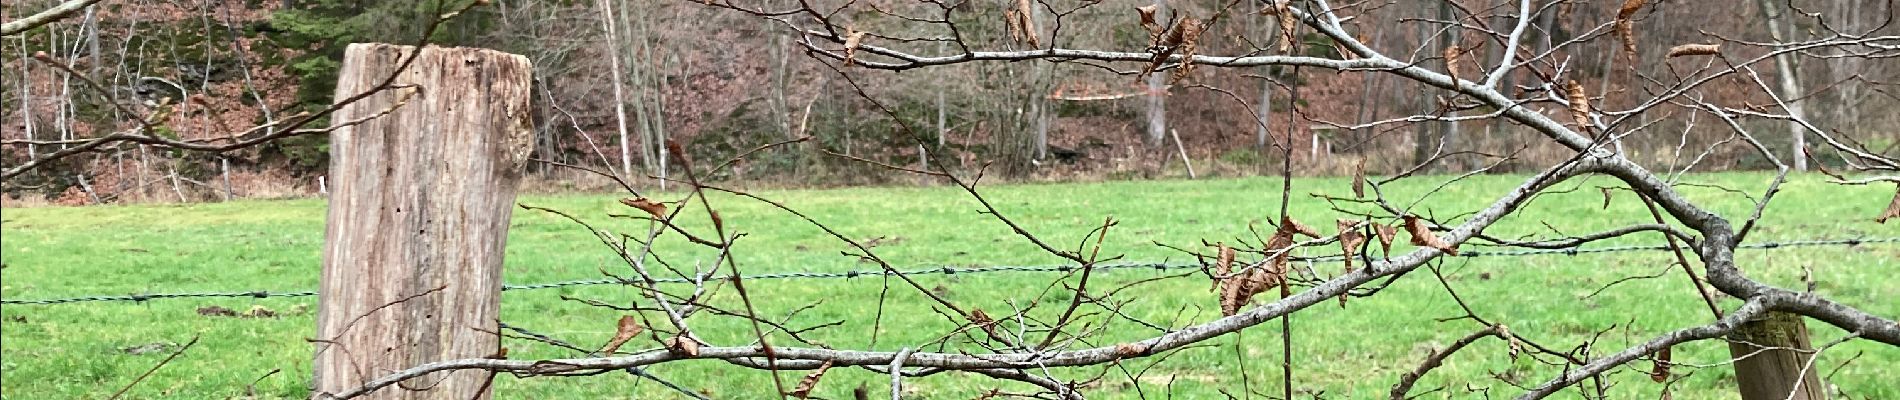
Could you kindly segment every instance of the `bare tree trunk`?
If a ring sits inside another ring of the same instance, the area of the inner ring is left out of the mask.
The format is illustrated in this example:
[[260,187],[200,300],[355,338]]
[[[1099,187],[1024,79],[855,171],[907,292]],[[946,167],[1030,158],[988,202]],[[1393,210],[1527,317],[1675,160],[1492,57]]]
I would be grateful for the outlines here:
[[147,183],[151,180],[154,173],[151,164],[150,156],[148,148],[144,145],[138,145],[139,159],[139,168],[138,181],[135,187],[142,198],[151,196]]
[[1148,89],[1146,105],[1147,125],[1147,134],[1145,138],[1150,144],[1158,146],[1162,144],[1167,128],[1167,120],[1165,98],[1167,89],[1164,74],[1157,73],[1150,76],[1147,83]]
[[[669,64],[665,55],[655,48],[655,43],[659,41],[653,37],[659,33],[654,28],[654,10],[650,7],[627,7],[623,0],[615,0],[623,2],[617,11],[621,19],[633,23],[637,21],[633,40],[639,42],[641,63],[633,68],[635,75],[635,85],[639,92],[638,98],[639,104],[638,113],[641,124],[643,143],[641,150],[648,169],[656,171],[653,175],[658,176],[658,187],[665,191],[668,185],[669,157],[665,143],[667,139],[665,124],[664,72]],[[637,19],[629,18],[626,13],[636,8],[642,13]]]
[[[1054,79],[1056,66],[1052,64],[1032,64],[1032,86],[1029,100],[1032,105],[1033,130],[1032,160],[1042,160],[1047,158],[1048,132],[1053,112],[1050,109],[1052,105],[1047,95],[1051,90]],[[1031,7],[1028,13],[1031,21],[1030,25],[1034,30],[1045,26],[1041,21],[1042,7]],[[1042,37],[1054,37],[1051,32],[1042,32],[1037,34]]]
[[96,11],[96,4],[87,6],[84,18],[84,28],[87,33],[88,57],[91,61],[90,76],[94,79],[100,79],[100,70],[103,63],[99,43],[99,31],[98,26],[99,20]]
[[[1437,136],[1433,131],[1436,124],[1425,122],[1417,124],[1414,133],[1413,164],[1424,164],[1432,157],[1439,144]],[[1430,94],[1425,91],[1419,91],[1415,99],[1415,106],[1420,114],[1431,114],[1435,107]],[[1418,24],[1417,37],[1421,48],[1433,40],[1431,24]],[[1427,8],[1431,2],[1416,2],[1420,5],[1419,16],[1431,15],[1433,11]],[[1437,51],[1433,54],[1442,54],[1443,47],[1449,44],[1442,42],[1432,48]],[[1445,5],[1441,3],[1441,9]]]
[[[1850,137],[1861,131],[1859,120],[1861,80],[1853,78],[1865,70],[1864,59],[1856,57],[1841,57],[1828,60],[1830,81],[1836,83],[1833,127],[1847,132]],[[1850,32],[1860,32],[1865,24],[1861,24],[1863,2],[1849,1],[1832,2],[1834,14],[1829,20],[1837,29]]]
[[[1260,84],[1260,93],[1255,107],[1256,125],[1256,148],[1262,155],[1267,151],[1270,132],[1270,123],[1272,114],[1272,94],[1274,86],[1270,78],[1262,78]],[[1277,32],[1277,19],[1269,18],[1267,24],[1270,28],[1264,31],[1259,30],[1259,13],[1248,13],[1250,23],[1249,32],[1262,32],[1267,37],[1278,37],[1270,32]],[[1255,69],[1263,77],[1270,77],[1273,66],[1262,66]]]
[[1050,111],[1046,100],[1034,100],[1035,120],[1033,143],[1033,157],[1037,160],[1042,160],[1047,158],[1048,139],[1048,132],[1052,113]]
[[[24,120],[24,133],[27,141],[37,140],[35,134],[37,129],[33,119],[33,114],[31,106],[32,93],[29,89],[31,81],[31,63],[20,63],[21,74],[18,88],[20,93],[20,111]],[[20,52],[19,59],[24,60],[29,58],[25,50],[28,46],[25,35],[21,35],[18,49]],[[24,146],[29,159],[38,159],[36,146],[29,144]]]
[[[792,73],[790,57],[792,51],[789,45],[788,35],[781,33],[773,33],[770,40],[771,62],[771,85],[772,89],[770,103],[774,116],[774,121],[778,123],[780,129],[787,134],[789,138],[796,138],[799,134],[794,131],[793,121],[788,96],[789,84]],[[762,30],[771,31],[776,21],[760,21]],[[778,2],[773,1],[766,4],[777,6]]]
[[[937,132],[936,139],[937,147],[940,149],[945,145],[948,128],[947,127],[947,120],[946,89],[941,87],[937,89],[936,105],[937,111],[936,122]],[[939,41],[938,52],[942,53],[947,49],[947,45]],[[939,84],[948,80],[943,80]]]
[[[532,67],[526,57],[480,49],[431,47],[419,52],[416,63],[395,83],[419,85],[424,94],[386,116],[332,132],[331,172],[338,182],[330,197],[316,331],[315,391],[334,394],[355,387],[387,371],[439,360],[494,356],[500,345],[496,335],[504,246],[517,186],[532,145],[528,110]],[[339,99],[369,90],[393,72],[413,47],[382,44],[352,44],[347,48],[336,92]],[[370,399],[486,400],[491,374],[476,370],[426,375],[414,389],[377,392]],[[390,107],[405,88],[377,94],[337,110],[333,121],[352,121]]]
[[[1148,76],[1147,85],[1148,90],[1146,106],[1147,124],[1147,134],[1145,138],[1151,146],[1162,146],[1167,132],[1167,121],[1165,97],[1167,90],[1165,73],[1155,73]],[[1158,9],[1157,16],[1169,14],[1170,10],[1166,1],[1162,0],[1157,0],[1153,3]]]
[[[1801,101],[1802,91],[1793,58],[1785,52],[1774,56],[1780,85],[1781,98],[1785,103],[1789,114],[1798,118],[1805,115]],[[1772,38],[1777,42],[1786,42],[1793,32],[1791,27],[1779,8],[1770,0],[1756,0],[1764,16],[1765,23]],[[1805,132],[1800,122],[1790,119],[1788,123],[1790,133],[1793,168],[1797,171],[1807,171],[1807,165]]]
[[[1460,126],[1458,121],[1442,121],[1443,127],[1437,140],[1440,142],[1438,146],[1450,151],[1460,144]],[[1458,45],[1462,40],[1462,33],[1460,28],[1453,26],[1441,37],[1439,54],[1443,54],[1443,49]],[[1447,0],[1439,3],[1438,13],[1441,20],[1453,20],[1459,17],[1452,10],[1451,2]],[[1444,160],[1449,168],[1460,170],[1464,169],[1463,157],[1451,157]],[[1471,77],[1460,76],[1460,79],[1474,79],[1482,81],[1481,70],[1476,69],[1468,73]],[[1448,117],[1456,117],[1456,111],[1446,113]],[[1447,64],[1448,71],[1454,66]]]
[[231,201],[234,197],[234,191],[230,176],[230,166],[227,158],[220,155],[219,158],[223,190],[223,201]]
[[627,124],[626,105],[624,94],[623,75],[621,65],[621,54],[620,50],[622,42],[619,38],[617,24],[614,18],[615,14],[610,0],[600,0],[602,23],[607,33],[606,45],[610,50],[610,63],[615,102],[615,112],[618,131],[621,160],[621,168],[619,172],[622,177],[629,179],[633,178],[632,165],[632,145]]
[[[1620,50],[1612,48],[1612,45],[1604,44],[1604,51],[1600,54],[1603,58],[1601,75],[1599,83],[1599,88],[1595,93],[1608,93],[1610,82],[1613,81],[1614,75],[1617,70],[1616,65],[1616,55]],[[1617,138],[1611,138],[1613,147],[1618,154],[1629,154],[1624,151],[1621,140]],[[1609,107],[1609,99],[1607,96],[1593,106],[1595,108]]]

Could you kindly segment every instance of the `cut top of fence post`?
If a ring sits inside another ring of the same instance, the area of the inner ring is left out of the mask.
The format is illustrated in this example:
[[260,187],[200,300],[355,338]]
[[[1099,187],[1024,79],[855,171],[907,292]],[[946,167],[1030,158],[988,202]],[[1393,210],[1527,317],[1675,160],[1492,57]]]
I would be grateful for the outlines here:
[[[339,103],[372,92],[332,114],[330,190],[320,295],[314,371],[318,393],[335,393],[356,387],[382,373],[432,361],[491,356],[498,350],[497,321],[505,240],[521,170],[532,147],[529,116],[531,64],[525,57],[485,49],[398,46],[386,44],[352,44],[347,48],[335,95]],[[382,399],[486,399],[487,375],[479,371],[429,375],[408,386],[427,390],[385,390],[370,397]]]

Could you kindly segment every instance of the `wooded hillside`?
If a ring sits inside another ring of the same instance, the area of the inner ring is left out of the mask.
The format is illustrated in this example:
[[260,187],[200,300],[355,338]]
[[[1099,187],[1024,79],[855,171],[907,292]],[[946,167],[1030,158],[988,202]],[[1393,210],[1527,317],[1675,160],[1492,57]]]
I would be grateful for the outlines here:
[[[1348,174],[1362,162],[1369,173],[1393,173],[1435,156],[1447,156],[1439,167],[1461,170],[1497,163],[1490,171],[1513,171],[1571,153],[1527,135],[1504,118],[1355,127],[1418,113],[1482,115],[1486,107],[1428,95],[1419,84],[1375,74],[1347,74],[1282,67],[1180,69],[1143,80],[1134,72],[1088,62],[966,64],[888,74],[863,74],[861,84],[916,131],[937,133],[936,144],[907,138],[825,64],[814,61],[786,30],[749,16],[677,1],[494,1],[450,20],[430,35],[432,44],[491,48],[528,56],[535,67],[535,158],[633,176],[664,175],[664,140],[679,140],[698,159],[725,159],[766,144],[810,135],[811,141],[762,151],[714,177],[796,185],[847,185],[910,181],[854,158],[915,165],[920,151],[947,156],[966,169],[988,164],[989,175],[1023,179],[1124,178],[1178,174],[1183,152],[1203,174],[1248,174],[1278,167],[1281,152],[1264,151],[1290,134],[1297,174]],[[102,1],[78,15],[4,38],[0,119],[5,129],[0,161],[10,171],[3,190],[10,200],[46,198],[68,204],[151,200],[188,201],[315,194],[328,159],[325,134],[296,136],[224,152],[193,152],[124,141],[16,173],[15,168],[78,143],[150,121],[163,137],[214,144],[278,134],[269,125],[329,106],[342,48],[353,42],[417,43],[443,4],[437,1],[180,1]],[[1564,71],[1599,110],[1625,109],[1664,85],[1639,78],[1767,54],[1752,42],[1798,42],[1825,30],[1893,34],[1895,10],[1891,2],[1762,0],[1721,5],[1657,1],[1629,16],[1635,41],[1597,40],[1571,48],[1552,44],[1614,35],[1620,1],[1551,1],[1520,50],[1535,53],[1561,46]],[[1897,154],[1900,61],[1812,54],[1752,67],[1821,128],[1871,142],[1869,148]],[[1355,26],[1376,49],[1412,57],[1430,68],[1477,74],[1506,51],[1477,31],[1511,24],[1493,10],[1508,2],[1354,2]],[[1013,28],[1017,16],[1040,22],[1052,8],[988,0],[958,4],[961,42],[995,50],[1028,48],[1038,38],[1057,38],[1074,47],[1143,51],[1151,43],[1132,0],[1081,8],[1060,26],[1029,23],[1027,32]],[[1643,115],[1638,133],[1619,137],[1621,149],[1640,162],[1659,165],[1701,162],[1703,170],[1768,168],[1721,123],[1665,110]],[[1306,56],[1341,57],[1329,39],[1317,34],[1278,38],[1276,17],[1246,11],[1209,25],[1196,46],[1205,54],[1245,54],[1282,45],[1241,40],[1273,36]],[[868,0],[838,17],[880,34],[864,41],[932,53],[934,45],[913,40],[947,34],[903,19],[938,12],[935,5],[891,0]],[[1776,107],[1753,80],[1733,76],[1701,87],[1706,101],[1729,106]],[[1835,166],[1841,158],[1829,150],[1798,158],[1786,124],[1755,119],[1761,138],[1788,158]],[[592,188],[602,181],[549,163],[533,163],[530,188]],[[1188,0],[1163,4],[1180,15],[1212,15],[1221,7],[1259,8],[1247,2]],[[1721,42],[1724,58],[1671,58],[1672,46]],[[8,22],[56,5],[56,0],[8,1],[1,12]],[[1526,76],[1551,72],[1524,67],[1503,78],[1506,88]],[[1297,95],[1298,113],[1249,104],[1283,104]],[[1680,154],[1719,143],[1708,154]]]

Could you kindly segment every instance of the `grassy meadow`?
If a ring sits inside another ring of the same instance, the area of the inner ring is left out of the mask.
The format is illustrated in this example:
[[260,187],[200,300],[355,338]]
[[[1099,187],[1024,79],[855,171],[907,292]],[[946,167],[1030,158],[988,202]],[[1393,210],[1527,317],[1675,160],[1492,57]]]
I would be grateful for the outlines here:
[[[302,398],[308,395],[316,297],[191,299],[51,305],[5,305],[0,311],[0,397],[11,399],[106,398],[196,335],[201,342],[126,394],[126,398]],[[320,199],[203,204],[10,209],[0,210],[0,298],[19,300],[106,294],[315,289],[318,279],[326,203]],[[1525,337],[1557,347],[1573,346],[1599,333],[1598,354],[1713,319],[1666,252],[1445,259],[1438,265],[1476,311]],[[1204,241],[1254,241],[1248,226],[1272,218],[1279,210],[1280,181],[1271,177],[1209,180],[988,186],[983,193],[1001,211],[1056,246],[1071,248],[1108,216],[1121,222],[1108,234],[1102,252],[1132,261],[1187,261],[1189,257],[1158,244],[1198,249]],[[1383,398],[1394,382],[1431,352],[1481,327],[1470,321],[1438,321],[1462,315],[1433,275],[1423,270],[1405,276],[1377,296],[1307,309],[1293,319],[1297,398]],[[901,267],[1056,264],[1060,262],[979,211],[978,203],[951,186],[759,191],[856,239],[882,238],[876,252]],[[1279,393],[1281,345],[1275,322],[1174,354],[1158,367],[1139,359],[1085,389],[1092,399],[1216,398]],[[1900,244],[1743,250],[1738,261],[1753,276],[1788,288],[1800,287],[1804,268],[1810,269],[1823,295],[1883,316],[1900,318]],[[870,269],[823,231],[767,204],[727,195],[711,196],[728,229],[743,232],[734,259],[747,274]],[[1806,176],[1785,185],[1750,241],[1900,236],[1900,228],[1870,221],[1892,196],[1891,187],[1840,187]],[[763,280],[746,284],[761,314],[782,316],[801,308],[792,325],[844,324],[805,335],[836,348],[868,347],[882,279]],[[624,274],[628,269],[581,227],[556,215],[517,208],[510,233],[504,276],[514,284],[601,278],[601,269]],[[1640,201],[1623,191],[1606,205],[1600,186],[1617,185],[1606,177],[1570,181],[1487,232],[1500,236],[1577,234],[1651,220]],[[638,296],[630,287],[591,286],[505,292],[502,320],[586,347],[597,347],[612,336],[620,313],[561,299],[565,296],[625,304]],[[1456,355],[1414,389],[1426,398],[1509,397],[1562,371],[1525,360],[1512,361],[1501,342],[1486,339]],[[1827,350],[1816,367],[1852,398],[1900,398],[1900,349],[1852,340]],[[999,314],[1035,298],[1059,273],[992,273],[920,276],[915,279],[950,300]],[[613,373],[587,377],[497,378],[496,399],[681,398],[656,383]],[[1219,317],[1219,306],[1206,278],[1194,275],[1138,285],[1124,312],[1174,329]],[[717,399],[769,398],[772,375],[709,360],[652,366],[651,373]],[[882,315],[876,350],[919,346],[953,328],[923,295],[893,285]],[[1675,399],[1734,399],[1734,381],[1722,342],[1697,342],[1674,350],[1682,378],[1667,387]],[[1745,217],[1770,176],[1753,172],[1686,176],[1683,191],[1730,218]],[[1436,192],[1417,206],[1420,213],[1448,218],[1476,210],[1514,186],[1522,176],[1479,176]],[[607,216],[632,212],[609,195],[524,196],[519,203],[562,210],[603,228],[630,233],[645,231],[647,222]],[[1028,386],[949,373],[905,380],[911,399],[969,399],[991,390],[1032,391]],[[1349,194],[1347,179],[1296,179],[1292,215],[1327,232],[1338,215],[1310,193]],[[1658,398],[1666,386],[1648,380],[1649,362],[1637,362],[1608,376],[1612,398]],[[888,376],[839,368],[826,377],[815,397],[845,399],[861,383],[881,392]],[[694,328],[717,346],[747,343],[750,326],[707,317]],[[713,253],[670,235],[655,247],[674,265],[710,264]],[[506,339],[512,359],[572,357],[575,353],[524,340]],[[1122,321],[1090,342],[1101,345],[1153,336],[1158,331]],[[1387,190],[1393,199],[1415,199],[1451,177],[1416,178]],[[1162,275],[1147,269],[1100,273],[1090,287],[1113,287]],[[202,316],[196,310],[209,305],[243,312],[259,306],[278,315],[265,318]],[[1811,320],[1815,343],[1832,342],[1844,332]],[[1662,243],[1653,233],[1594,245]],[[721,290],[713,302],[739,308],[731,290]],[[1588,296],[1620,277],[1662,275],[1628,282]],[[1101,368],[1060,372],[1075,380],[1096,376]],[[688,213],[687,226],[707,226],[703,213]],[[1337,263],[1310,266],[1323,274],[1339,271]],[[642,337],[628,349],[657,346]],[[1059,290],[1042,301],[1067,301]],[[787,386],[803,374],[787,372]],[[951,350],[977,347],[956,341]]]

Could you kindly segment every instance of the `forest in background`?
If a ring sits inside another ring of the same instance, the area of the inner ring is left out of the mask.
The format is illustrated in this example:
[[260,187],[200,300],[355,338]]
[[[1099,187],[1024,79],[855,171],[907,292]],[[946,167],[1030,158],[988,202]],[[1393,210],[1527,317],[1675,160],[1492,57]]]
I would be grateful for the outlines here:
[[[813,61],[783,28],[748,16],[677,1],[494,1],[447,22],[429,40],[436,45],[490,48],[527,56],[535,65],[534,125],[537,159],[640,177],[666,174],[664,141],[677,139],[695,159],[722,160],[770,143],[810,136],[811,141],[758,152],[712,177],[785,187],[909,183],[911,178],[855,158],[899,165],[918,163],[922,154],[1006,180],[1128,179],[1173,175],[1184,154],[1202,174],[1239,175],[1278,171],[1282,156],[1271,145],[1296,143],[1291,166],[1298,175],[1394,174],[1430,158],[1443,170],[1516,172],[1573,154],[1501,118],[1354,127],[1412,114],[1483,115],[1494,110],[1430,95],[1417,83],[1387,76],[1285,68],[1197,68],[1140,79],[1137,72],[1085,62],[967,64],[901,72],[862,72],[850,76],[924,138],[908,136],[825,64]],[[80,141],[157,120],[159,135],[182,140],[219,141],[266,134],[248,129],[328,106],[345,44],[358,42],[417,43],[440,1],[105,1],[74,17],[1,39],[0,166],[10,168]],[[5,201],[71,204],[302,196],[317,193],[327,167],[327,135],[306,135],[221,153],[184,151],[123,141],[104,151],[62,158],[4,181]],[[1862,140],[1886,156],[1900,153],[1899,102],[1900,61],[1845,57],[1790,57],[1791,64],[1759,63],[1754,67],[1819,128]],[[1833,29],[1892,33],[1896,10],[1891,2],[1755,0],[1713,10],[1701,3],[1655,2],[1632,18],[1642,44],[1801,41],[1824,19]],[[1373,47],[1439,69],[1474,73],[1498,62],[1504,49],[1470,31],[1499,23],[1473,20],[1507,1],[1351,3],[1365,16],[1353,21]],[[1600,40],[1561,50],[1563,61],[1599,110],[1627,109],[1663,85],[1637,78],[1758,56],[1767,49],[1729,45],[1723,58],[1671,58],[1667,44],[1622,48],[1617,41]],[[1662,167],[1697,161],[1703,170],[1771,168],[1720,121],[1698,120],[1679,103],[1644,115],[1635,134],[1620,137],[1619,149],[1641,163]],[[1066,46],[1141,51],[1151,42],[1134,9],[1152,2],[1113,0],[1063,17],[1066,26],[1029,24]],[[943,31],[904,32],[901,17],[935,9],[934,5],[892,0],[861,0],[843,19],[880,34],[865,41],[931,55],[956,51],[914,39],[945,35]],[[1606,34],[1597,29],[1616,17],[1619,1],[1563,1],[1538,21],[1523,51],[1540,52],[1571,39]],[[964,43],[992,50],[1026,48],[1009,27],[1012,0],[970,0],[958,5]],[[1276,18],[1248,12],[1210,26],[1198,46],[1202,54],[1250,54],[1282,45],[1246,41],[1278,31]],[[1703,87],[1704,101],[1731,106],[1778,108],[1750,78],[1732,76]],[[1840,163],[1831,150],[1798,155],[1788,124],[1751,119],[1749,128],[1774,149],[1822,168]],[[533,190],[587,190],[606,183],[551,162],[529,166]],[[1176,11],[1208,16],[1221,7],[1258,7],[1245,1],[1193,0],[1164,3]],[[1288,42],[1304,56],[1341,57],[1326,37],[1311,33]],[[58,2],[8,1],[0,11],[9,22]],[[1465,21],[1463,29],[1439,29],[1420,21]],[[1510,84],[1539,70],[1525,67],[1504,78]],[[1278,109],[1292,96],[1299,112]]]

